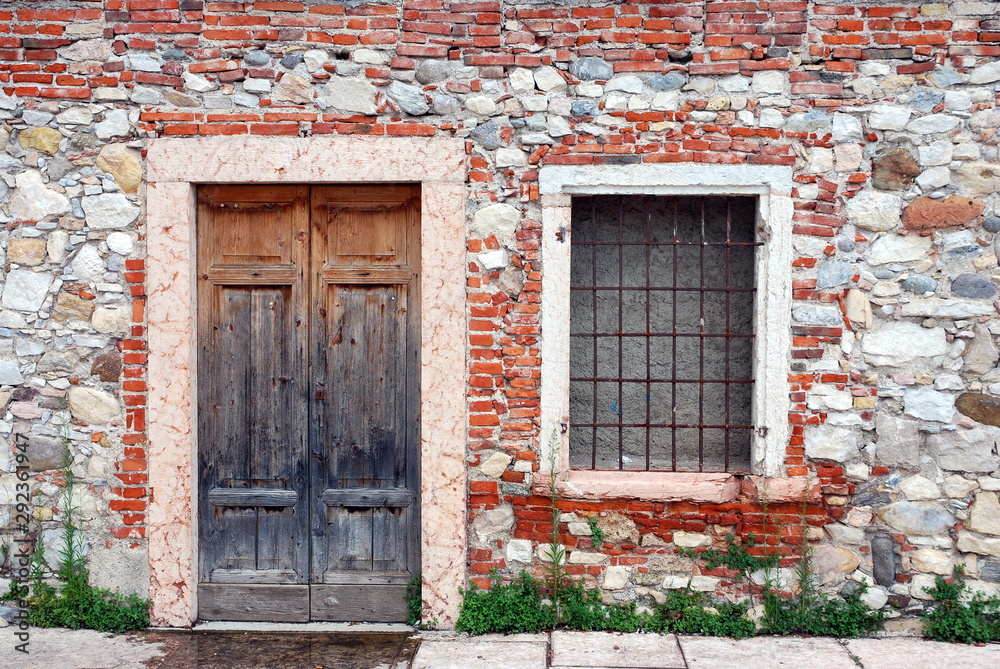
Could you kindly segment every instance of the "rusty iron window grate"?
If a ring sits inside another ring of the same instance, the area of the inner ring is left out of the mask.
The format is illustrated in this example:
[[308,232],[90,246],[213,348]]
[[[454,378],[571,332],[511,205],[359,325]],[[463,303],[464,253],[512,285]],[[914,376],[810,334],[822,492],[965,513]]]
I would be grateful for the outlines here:
[[749,471],[752,433],[755,274],[757,201],[755,197],[604,195],[572,198],[570,354],[570,464],[573,469],[659,471]]

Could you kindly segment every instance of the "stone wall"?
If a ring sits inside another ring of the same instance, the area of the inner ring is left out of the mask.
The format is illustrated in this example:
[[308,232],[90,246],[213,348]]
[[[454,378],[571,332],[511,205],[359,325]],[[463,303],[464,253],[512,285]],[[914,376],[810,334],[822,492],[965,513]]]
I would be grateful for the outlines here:
[[[737,497],[720,504],[619,499],[561,502],[570,569],[603,587],[611,598],[651,601],[673,586],[732,592],[730,574],[710,573],[675,554],[676,546],[724,546],[726,534],[761,534],[792,563],[802,540],[814,540],[824,586],[839,591],[869,583],[867,601],[902,611],[918,609],[933,576],[962,563],[980,590],[1000,590],[1000,373],[997,363],[1000,202],[1000,23],[995,2],[716,2],[712,1],[565,3],[420,0],[364,4],[280,1],[62,0],[57,3],[17,3],[0,8],[0,190],[4,262],[0,300],[0,436],[0,542],[14,535],[16,444],[25,444],[43,539],[52,556],[59,542],[61,469],[67,444],[96,582],[121,591],[146,591],[146,384],[144,310],[144,144],[149,138],[206,135],[288,135],[450,136],[466,139],[468,180],[468,357],[469,571],[482,583],[488,570],[541,569],[539,546],[549,538],[547,498],[534,494],[546,465],[539,462],[539,312],[542,271],[538,170],[546,166],[703,162],[793,167],[795,185],[792,351],[788,355],[790,440],[784,462],[785,477],[817,481],[820,493],[803,504],[789,497],[760,504],[768,484],[745,479]],[[591,546],[589,516],[597,516],[607,535],[604,547]]]

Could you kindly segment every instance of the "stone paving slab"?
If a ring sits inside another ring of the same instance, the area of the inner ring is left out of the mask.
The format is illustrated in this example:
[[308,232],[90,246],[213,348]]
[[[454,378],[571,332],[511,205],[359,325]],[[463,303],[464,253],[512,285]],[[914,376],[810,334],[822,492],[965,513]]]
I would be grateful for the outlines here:
[[[827,638],[760,637],[738,640],[716,637],[679,636],[678,639],[689,669],[859,669],[845,647],[836,640]],[[899,657],[892,669],[899,669]],[[940,665],[940,669],[948,665]]]
[[582,632],[556,631],[551,634],[552,669],[575,669],[590,668],[613,669],[623,668],[634,669],[684,669],[685,663],[674,635],[644,634],[627,634],[603,632]]
[[898,669],[902,667],[909,669],[995,669],[1000,668],[1000,644],[992,644],[982,647],[932,641],[922,639],[891,638],[887,639],[862,639],[845,642],[852,655],[857,657],[864,669]]
[[475,637],[464,640],[437,640],[426,637],[422,640],[410,669],[546,669],[548,645],[543,635],[541,641],[529,640],[518,641],[515,636],[504,640]]
[[14,637],[14,627],[0,629],[0,666],[9,669],[146,669],[148,661],[162,656],[161,644],[147,642],[138,635],[118,635],[88,630],[81,630],[30,628],[28,654],[15,651],[15,646],[21,642]]

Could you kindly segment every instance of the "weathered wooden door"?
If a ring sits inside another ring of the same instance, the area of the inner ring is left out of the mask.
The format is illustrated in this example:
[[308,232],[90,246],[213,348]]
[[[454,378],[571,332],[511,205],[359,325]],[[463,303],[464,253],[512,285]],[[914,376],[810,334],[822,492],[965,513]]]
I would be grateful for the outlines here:
[[309,620],[399,621],[406,618],[405,587],[419,568],[419,191],[417,186],[266,186],[202,186],[198,192],[199,424],[199,617],[203,619],[304,621]]

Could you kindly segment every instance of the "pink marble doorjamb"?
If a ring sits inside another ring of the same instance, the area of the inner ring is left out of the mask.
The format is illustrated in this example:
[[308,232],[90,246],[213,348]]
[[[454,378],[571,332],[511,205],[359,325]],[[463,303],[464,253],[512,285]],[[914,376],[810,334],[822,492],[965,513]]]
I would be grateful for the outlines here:
[[153,625],[189,627],[197,612],[197,520],[195,467],[197,460],[196,402],[195,185],[203,183],[357,183],[420,182],[422,187],[421,282],[421,364],[422,576],[426,619],[451,628],[457,616],[460,586],[466,582],[465,450],[465,152],[462,140],[427,138],[248,138],[210,137],[150,140],[147,155],[147,215],[148,420],[150,504],[148,514],[149,567]]

